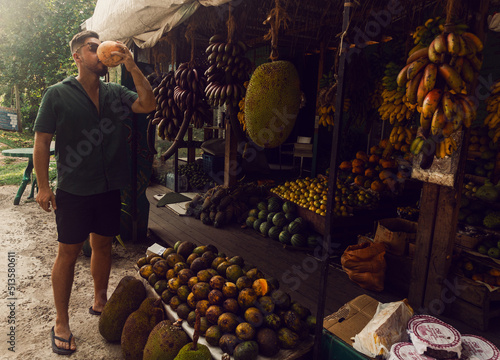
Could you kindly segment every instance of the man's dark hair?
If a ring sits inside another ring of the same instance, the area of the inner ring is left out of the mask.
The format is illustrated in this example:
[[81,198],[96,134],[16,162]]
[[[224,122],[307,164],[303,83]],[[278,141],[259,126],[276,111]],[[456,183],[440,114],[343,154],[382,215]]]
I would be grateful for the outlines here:
[[73,37],[69,44],[71,52],[72,55],[78,47],[82,45],[87,38],[91,38],[91,37],[99,39],[99,35],[95,32],[90,30],[85,30],[80,32],[73,36]]

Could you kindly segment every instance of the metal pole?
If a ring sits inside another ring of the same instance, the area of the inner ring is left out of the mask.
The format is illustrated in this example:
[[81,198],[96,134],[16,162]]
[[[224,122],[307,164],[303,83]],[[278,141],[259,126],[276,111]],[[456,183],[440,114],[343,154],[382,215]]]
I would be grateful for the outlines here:
[[344,91],[344,83],[345,77],[347,52],[349,48],[348,44],[342,43],[348,28],[350,18],[351,10],[355,4],[349,0],[345,0],[344,5],[343,22],[340,49],[340,54],[335,105],[336,111],[334,117],[334,126],[332,138],[332,142],[330,162],[330,168],[328,184],[327,207],[325,225],[325,232],[323,238],[321,261],[321,273],[319,287],[319,298],[316,318],[317,322],[315,331],[314,354],[314,359],[320,359],[321,351],[321,344],[323,328],[324,310],[326,299],[326,293],[328,277],[329,253],[332,243],[333,218],[332,217],[335,197],[339,147],[339,136],[343,113]]

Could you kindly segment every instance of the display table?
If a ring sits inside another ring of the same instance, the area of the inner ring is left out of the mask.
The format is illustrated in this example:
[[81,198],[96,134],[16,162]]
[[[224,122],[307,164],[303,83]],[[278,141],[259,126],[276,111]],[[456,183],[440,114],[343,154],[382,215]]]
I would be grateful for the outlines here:
[[[28,164],[24,172],[21,184],[16,195],[14,199],[14,205],[18,205],[25,189],[29,181],[31,181],[31,191],[28,199],[34,198],[34,190],[37,185],[35,176],[31,177],[33,168],[33,148],[17,148],[15,149],[8,149],[2,151],[2,155],[6,156],[15,157],[28,158]],[[55,150],[54,148],[50,148],[50,155],[54,154]]]

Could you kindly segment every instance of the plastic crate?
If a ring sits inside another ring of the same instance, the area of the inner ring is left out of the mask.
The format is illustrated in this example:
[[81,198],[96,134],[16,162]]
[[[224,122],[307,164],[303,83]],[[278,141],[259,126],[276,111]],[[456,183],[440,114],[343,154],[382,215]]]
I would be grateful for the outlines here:
[[320,359],[337,360],[365,360],[372,359],[357,351],[351,346],[347,344],[339,338],[334,335],[328,331],[324,329],[322,334],[321,347]]
[[204,153],[202,157],[203,163],[203,171],[210,175],[217,173],[221,171],[224,171],[224,157],[220,156],[216,156],[209,154]]

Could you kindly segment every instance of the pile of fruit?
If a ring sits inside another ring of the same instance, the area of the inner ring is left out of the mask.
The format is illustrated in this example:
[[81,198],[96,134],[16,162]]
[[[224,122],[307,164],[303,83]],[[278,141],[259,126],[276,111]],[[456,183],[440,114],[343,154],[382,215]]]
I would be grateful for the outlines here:
[[338,168],[341,170],[340,178],[345,180],[349,183],[353,183],[358,186],[373,190],[375,192],[380,193],[386,191],[397,192],[398,184],[410,175],[405,172],[398,170],[398,163],[394,158],[387,156],[388,152],[387,150],[392,148],[387,140],[382,140],[379,145],[370,148],[370,156],[361,150],[356,153],[356,158],[351,161],[343,161]]
[[495,230],[500,229],[500,212],[498,207],[500,200],[500,183],[495,185],[488,180],[486,180],[483,185],[480,186],[470,182],[464,186],[463,192],[465,196],[462,196],[461,200],[460,209],[458,216],[458,220],[464,222],[468,225],[475,226],[483,226],[488,229]]
[[268,187],[259,185],[255,183],[239,183],[231,187],[225,187],[221,185],[216,186],[208,190],[202,195],[198,194],[188,203],[186,215],[195,217],[200,220],[206,225],[212,225],[217,228],[234,222],[241,223],[245,220],[249,207],[258,204],[266,195]]
[[476,251],[480,253],[480,254],[487,255],[492,258],[495,259],[500,259],[500,243],[497,239],[493,238],[494,239],[487,239],[480,243],[477,248]]
[[190,189],[196,190],[203,189],[214,181],[207,175],[203,169],[202,165],[197,162],[192,162],[185,165],[179,166],[178,171],[180,175],[184,175],[188,180],[189,185]]
[[258,204],[256,208],[251,209],[245,222],[245,226],[253,229],[257,231],[265,237],[278,241],[286,245],[291,245],[297,247],[315,247],[318,243],[319,235],[308,230],[307,227],[307,221],[297,215],[296,210],[296,205],[289,201],[283,202],[279,197],[270,197],[267,201],[263,201]]
[[[149,255],[138,260],[139,274],[150,283],[161,298],[177,315],[181,319],[185,320],[194,328],[197,310],[201,316],[199,323],[200,334],[211,346],[219,346],[223,352],[241,359],[254,359],[259,355],[270,357],[274,356],[282,349],[295,349],[313,330],[316,322],[309,309],[298,303],[291,300],[290,295],[279,289],[279,282],[273,278],[266,278],[259,269],[245,264],[244,259],[239,256],[228,257],[212,245],[199,246],[187,241],[179,242],[172,248],[167,248],[162,255]],[[242,348],[249,352],[245,357],[241,357]]]
[[463,273],[466,277],[471,279],[475,281],[480,281],[492,286],[500,286],[500,270],[496,268],[492,268],[485,265],[476,261],[464,258],[460,262],[460,267]]
[[299,206],[314,212],[322,216],[326,216],[326,209],[328,186],[328,179],[324,177],[311,178],[307,177],[303,179],[300,178],[293,181],[287,181],[283,184],[269,190],[283,199],[287,200]]

